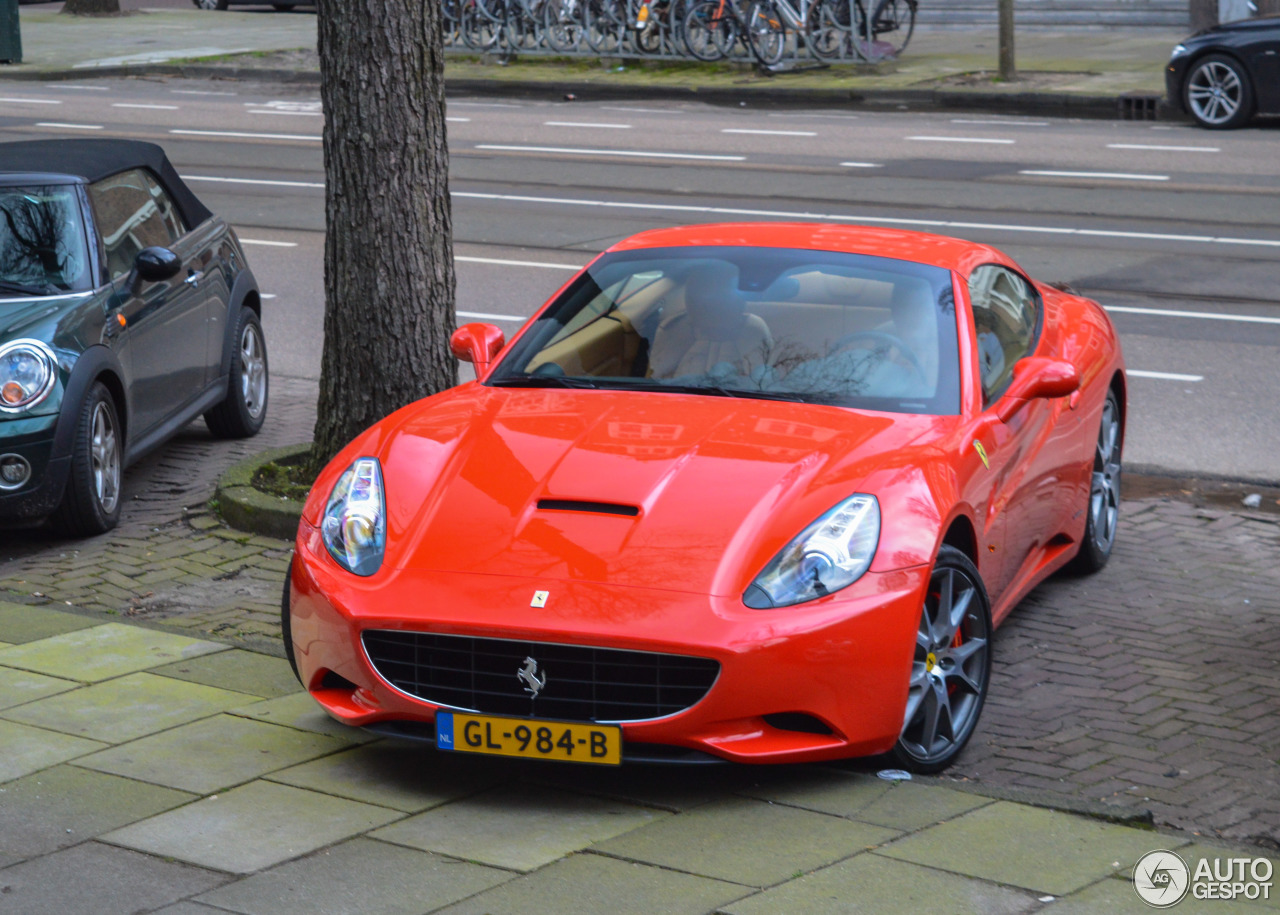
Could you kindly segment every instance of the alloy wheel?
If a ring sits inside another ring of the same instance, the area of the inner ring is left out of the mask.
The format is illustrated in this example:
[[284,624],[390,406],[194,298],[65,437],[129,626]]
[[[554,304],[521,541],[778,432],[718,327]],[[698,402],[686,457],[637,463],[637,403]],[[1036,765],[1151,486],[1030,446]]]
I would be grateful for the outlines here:
[[120,456],[115,421],[106,402],[99,402],[94,409],[91,427],[90,452],[95,493],[98,502],[104,514],[113,513],[119,497],[120,469]]
[[258,330],[255,324],[249,323],[245,327],[241,337],[240,346],[241,374],[240,372],[241,394],[246,410],[255,420],[260,416],[265,405],[267,380],[266,373],[265,348]]
[[1108,554],[1115,539],[1119,511],[1121,467],[1120,454],[1120,424],[1116,403],[1109,397],[1104,407],[1097,445],[1092,479],[1089,511],[1095,548],[1103,555]]
[[1204,63],[1193,72],[1188,85],[1187,99],[1197,118],[1208,124],[1223,124],[1232,119],[1240,109],[1243,99],[1243,85],[1235,70],[1221,61],[1212,60]]

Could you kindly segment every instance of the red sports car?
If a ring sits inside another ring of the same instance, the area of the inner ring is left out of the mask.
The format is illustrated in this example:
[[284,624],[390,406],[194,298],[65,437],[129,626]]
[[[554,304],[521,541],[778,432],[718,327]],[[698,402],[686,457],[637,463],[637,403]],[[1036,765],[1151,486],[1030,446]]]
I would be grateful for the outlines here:
[[988,687],[993,629],[1034,585],[1067,563],[1091,572],[1107,562],[1116,532],[1126,396],[1123,362],[1115,329],[1097,303],[1029,279],[1007,255],[981,244],[919,233],[839,225],[727,224],[648,231],[613,246],[566,284],[508,343],[496,327],[470,323],[454,333],[453,352],[476,367],[477,380],[410,405],[365,431],[318,477],[303,513],[282,610],[286,647],[309,693],[339,722],[434,742],[440,750],[607,764],[629,761],[810,761],[889,752],[910,770],[935,772],[955,760],[975,728]]

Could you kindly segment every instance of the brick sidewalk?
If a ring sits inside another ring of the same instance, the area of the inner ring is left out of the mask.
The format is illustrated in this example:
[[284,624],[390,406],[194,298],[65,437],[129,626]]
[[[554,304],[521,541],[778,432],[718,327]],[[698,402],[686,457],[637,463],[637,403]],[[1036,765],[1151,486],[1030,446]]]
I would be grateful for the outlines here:
[[[1054,578],[1030,595],[997,633],[991,695],[972,745],[948,775],[978,790],[1013,791],[1058,805],[1109,804],[1123,814],[1149,808],[1158,824],[1280,849],[1280,560],[1280,516],[1200,509],[1173,500],[1126,501],[1116,553],[1104,573],[1089,579]],[[0,547],[0,599],[71,606],[107,616],[158,622],[166,628],[278,653],[278,592],[289,559],[289,544],[225,529],[205,507],[218,474],[248,453],[309,439],[314,408],[314,383],[275,378],[269,425],[249,442],[215,442],[199,423],[127,475],[125,516],[117,532],[75,544],[48,537],[6,533]]]

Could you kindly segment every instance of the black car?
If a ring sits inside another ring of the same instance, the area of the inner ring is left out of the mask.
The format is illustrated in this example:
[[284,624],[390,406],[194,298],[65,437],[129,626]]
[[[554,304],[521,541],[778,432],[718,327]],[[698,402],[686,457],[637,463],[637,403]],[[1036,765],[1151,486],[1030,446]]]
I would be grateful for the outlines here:
[[1240,127],[1256,114],[1280,114],[1280,15],[1224,23],[1198,33],[1175,46],[1166,69],[1166,87],[1170,102],[1189,114],[1205,128],[1220,129]]
[[210,212],[181,180],[158,145],[132,140],[68,140],[0,143],[0,525],[25,527],[49,519],[66,534],[87,535],[109,530],[120,518],[121,470],[202,414],[211,432],[221,438],[255,435],[266,418],[268,380],[259,289],[233,230]]

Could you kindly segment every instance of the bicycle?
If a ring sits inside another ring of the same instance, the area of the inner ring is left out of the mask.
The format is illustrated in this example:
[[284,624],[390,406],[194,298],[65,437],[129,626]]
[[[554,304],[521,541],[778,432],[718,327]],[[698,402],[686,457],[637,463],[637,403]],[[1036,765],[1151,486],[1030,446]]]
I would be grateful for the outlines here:
[[919,0],[878,0],[870,19],[871,27],[868,31],[866,8],[861,0],[816,0],[808,11],[807,30],[809,48],[816,57],[826,60],[839,58],[862,59],[873,61],[896,56],[904,50],[913,34]]
[[746,12],[739,10],[734,0],[698,0],[689,9],[684,22],[684,44],[691,54],[700,60],[712,62],[731,56],[735,45],[741,40],[762,67],[772,67],[781,60],[785,48],[786,38],[784,22],[774,0],[745,0]]

